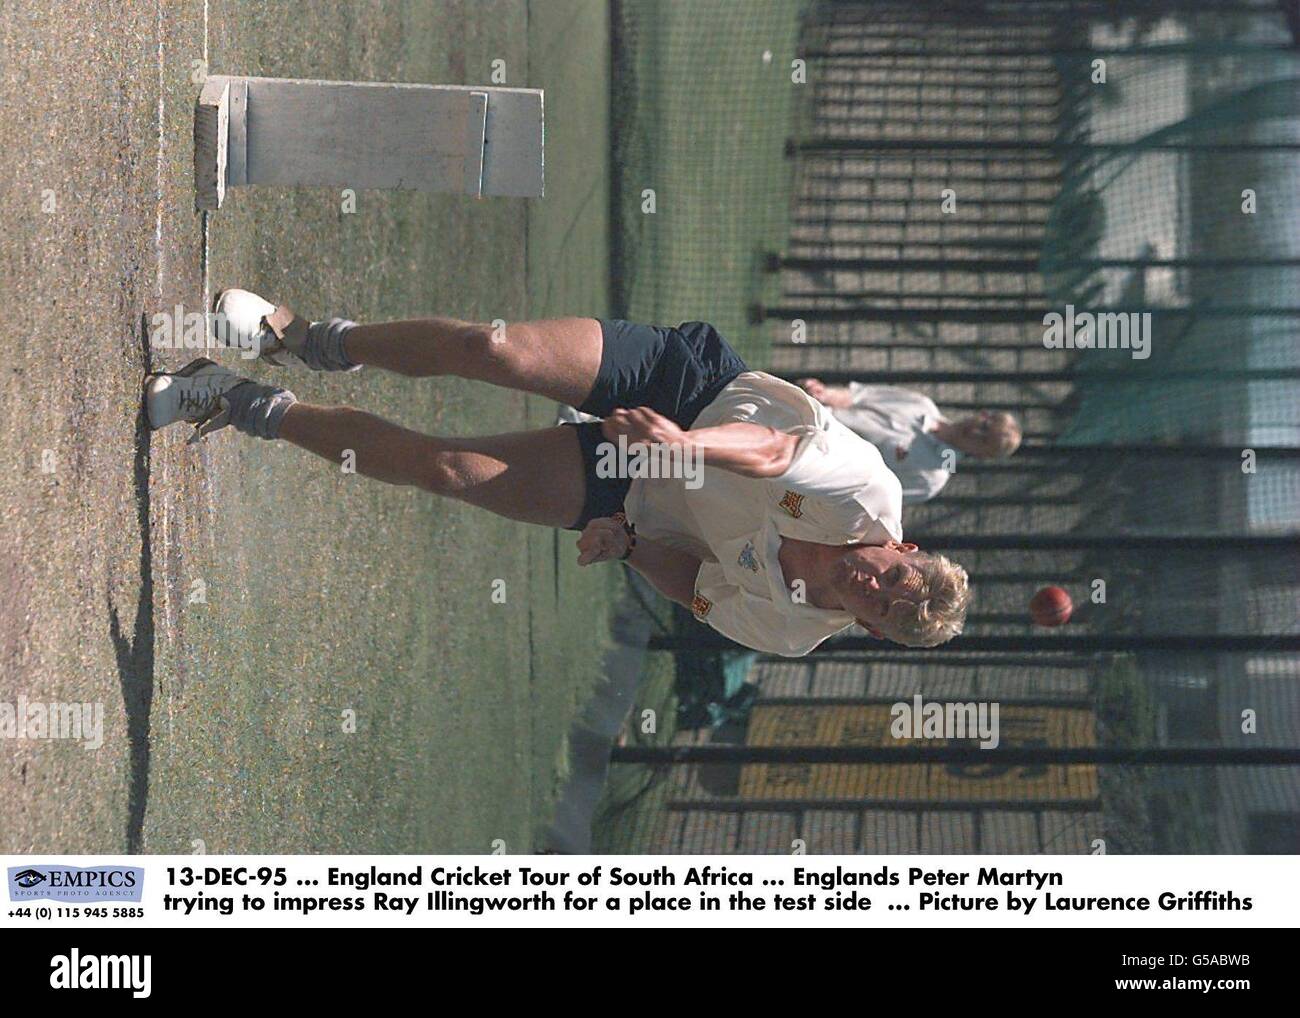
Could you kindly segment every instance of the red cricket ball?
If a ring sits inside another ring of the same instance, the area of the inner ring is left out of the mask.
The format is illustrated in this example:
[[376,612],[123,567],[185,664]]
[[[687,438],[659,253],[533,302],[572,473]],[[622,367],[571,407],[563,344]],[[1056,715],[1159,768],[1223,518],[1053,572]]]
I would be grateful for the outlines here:
[[1034,595],[1029,604],[1029,609],[1032,620],[1036,625],[1047,627],[1059,626],[1068,622],[1074,608],[1070,596],[1062,587],[1050,586],[1041,589]]

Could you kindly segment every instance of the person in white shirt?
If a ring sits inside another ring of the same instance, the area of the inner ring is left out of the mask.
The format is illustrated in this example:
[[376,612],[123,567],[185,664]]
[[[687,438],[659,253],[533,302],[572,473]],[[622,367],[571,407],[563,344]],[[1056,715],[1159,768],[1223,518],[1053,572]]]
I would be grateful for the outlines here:
[[796,384],[833,411],[835,418],[878,448],[887,466],[898,476],[903,486],[903,501],[909,504],[925,502],[941,492],[963,455],[985,460],[1012,456],[1021,442],[1021,429],[1014,415],[1004,412],[983,411],[954,422],[944,417],[932,400],[919,392],[895,386],[851,383],[847,386],[828,386],[815,378],[804,378]]
[[696,571],[689,605],[696,616],[736,642],[761,651],[792,656],[806,654],[825,639],[859,622],[870,631],[910,645],[932,645],[952,635],[958,625],[953,616],[967,602],[967,577],[953,563],[903,542],[901,486],[875,448],[838,423],[824,407],[791,384],[759,371],[740,374],[701,412],[685,435],[648,423],[646,430],[615,421],[612,428],[663,443],[691,442],[696,432],[748,423],[775,430],[789,451],[760,474],[705,462],[702,478],[694,488],[677,479],[634,479],[624,503],[638,543],[644,538],[690,554]]
[[[149,424],[157,429],[187,420],[203,435],[227,425],[255,437],[288,441],[335,464],[348,452],[358,473],[393,484],[411,485],[524,522],[580,530],[579,563],[621,559],[674,601],[690,606],[699,620],[757,651],[800,656],[857,621],[876,634],[910,646],[934,646],[960,633],[971,594],[962,567],[901,540],[902,487],[874,448],[835,420],[825,407],[795,386],[748,368],[710,324],[692,321],[670,328],[583,317],[493,325],[438,318],[361,325],[339,318],[310,321],[243,289],[221,292],[214,310],[223,338],[278,365],[349,372],[366,365],[414,377],[453,375],[531,392],[570,405],[601,420],[509,434],[464,438],[421,434],[351,407],[308,404],[284,388],[240,377],[206,358],[147,378],[145,403]],[[667,471],[633,469],[636,450],[669,453]]]

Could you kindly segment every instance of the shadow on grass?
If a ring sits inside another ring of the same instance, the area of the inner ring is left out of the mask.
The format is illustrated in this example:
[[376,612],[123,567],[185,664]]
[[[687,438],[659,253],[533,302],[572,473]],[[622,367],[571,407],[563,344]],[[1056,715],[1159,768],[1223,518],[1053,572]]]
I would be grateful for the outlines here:
[[[110,633],[113,642],[126,716],[129,761],[128,812],[125,832],[126,848],[129,853],[140,852],[147,804],[150,758],[150,716],[154,691],[155,632],[154,627],[149,475],[150,432],[142,402],[136,423],[133,477],[140,543],[139,590],[133,630],[130,641],[123,635],[118,611],[110,594],[108,602]],[[150,354],[147,327],[142,315],[141,330],[145,373],[150,369]]]

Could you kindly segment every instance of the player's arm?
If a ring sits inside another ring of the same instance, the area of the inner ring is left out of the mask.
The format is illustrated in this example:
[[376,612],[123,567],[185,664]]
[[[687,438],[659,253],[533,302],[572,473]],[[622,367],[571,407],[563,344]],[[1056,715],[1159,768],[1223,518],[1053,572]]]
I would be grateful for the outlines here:
[[644,539],[638,538],[627,563],[640,574],[665,597],[688,608],[692,606],[695,595],[696,579],[701,566],[701,560],[690,554],[668,546]]
[[705,464],[749,477],[765,478],[781,476],[789,468],[799,444],[799,438],[766,426],[745,422],[734,422],[686,431],[649,408],[641,407],[628,410],[615,410],[603,421],[602,428],[606,438],[616,440],[621,434],[630,442],[680,446],[701,453]]
[[732,422],[721,425],[687,431],[692,446],[701,450],[705,464],[749,477],[764,478],[777,477],[785,473],[793,460],[800,438],[766,426],[745,422]]
[[835,386],[827,385],[815,378],[806,378],[797,380],[796,384],[814,398],[827,407],[844,409],[853,406],[853,398],[851,390],[845,386]]
[[584,566],[602,561],[621,560],[637,571],[664,596],[687,607],[691,607],[695,594],[696,580],[702,560],[690,554],[663,544],[640,537],[633,538],[621,522],[611,518],[600,518],[589,522],[578,541],[579,564]]

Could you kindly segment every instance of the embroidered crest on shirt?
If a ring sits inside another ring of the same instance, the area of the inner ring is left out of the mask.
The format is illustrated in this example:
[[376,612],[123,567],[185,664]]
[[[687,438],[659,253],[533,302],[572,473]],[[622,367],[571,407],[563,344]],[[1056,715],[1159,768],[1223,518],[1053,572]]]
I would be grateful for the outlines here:
[[691,609],[696,618],[701,621],[705,619],[712,607],[712,602],[708,599],[701,595],[695,594],[692,602]]
[[759,572],[759,564],[756,555],[755,547],[751,541],[746,543],[737,560],[739,565],[753,572]]
[[796,493],[787,489],[784,496],[779,503],[779,507],[785,511],[793,518],[798,518],[803,515],[802,504],[804,499],[804,495]]

